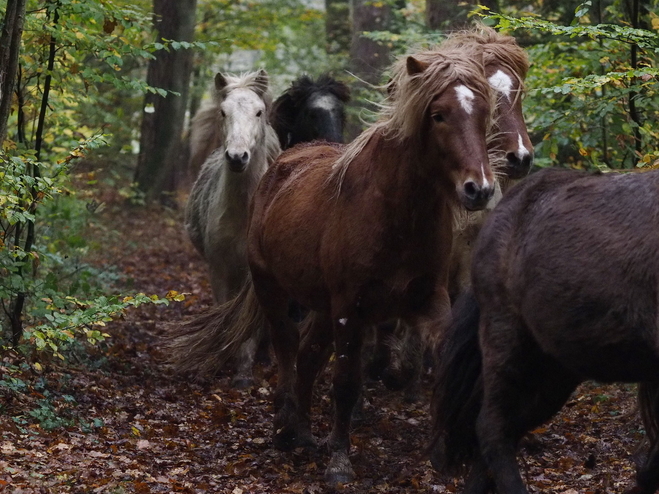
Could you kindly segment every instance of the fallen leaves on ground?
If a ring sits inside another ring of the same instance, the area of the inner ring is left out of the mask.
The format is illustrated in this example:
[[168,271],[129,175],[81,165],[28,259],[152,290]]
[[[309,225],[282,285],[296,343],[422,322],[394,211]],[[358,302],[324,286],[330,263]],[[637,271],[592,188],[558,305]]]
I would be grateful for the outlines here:
[[[274,450],[271,443],[272,386],[276,379],[272,367],[257,367],[258,387],[240,392],[229,388],[230,371],[212,380],[193,382],[172,374],[164,364],[158,342],[168,328],[204,310],[211,302],[205,264],[191,246],[182,227],[182,213],[159,207],[106,209],[91,231],[101,246],[92,261],[120,272],[122,286],[135,291],[165,295],[169,290],[189,294],[184,301],[164,306],[142,306],[107,326],[110,342],[90,355],[88,362],[72,362],[66,367],[51,362],[41,378],[26,369],[24,379],[47,379],[51,402],[72,417],[84,418],[85,426],[79,421],[50,431],[34,425],[21,429],[12,419],[33,408],[43,396],[3,397],[0,452],[0,490],[16,493],[225,493],[229,494],[268,493],[314,494],[328,492],[322,481],[327,459],[324,450],[284,453]],[[632,459],[642,435],[633,385],[603,386],[589,383],[582,386],[558,416],[526,438],[519,458],[523,477],[533,492],[602,494],[620,492],[631,485],[635,469]],[[353,426],[351,456],[358,480],[336,489],[343,493],[461,492],[462,480],[436,474],[422,455],[430,429],[428,410],[430,380],[425,376],[423,398],[417,405],[404,403],[400,394],[388,391],[376,382],[366,384],[364,419]],[[313,415],[315,434],[322,439],[330,428],[329,371],[324,372],[317,387]],[[56,397],[74,397],[66,403]]]

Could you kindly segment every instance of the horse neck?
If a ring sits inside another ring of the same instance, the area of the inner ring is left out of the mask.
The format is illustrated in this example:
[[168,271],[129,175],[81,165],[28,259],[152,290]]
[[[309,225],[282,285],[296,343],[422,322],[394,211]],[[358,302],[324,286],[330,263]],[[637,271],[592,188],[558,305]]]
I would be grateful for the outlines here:
[[364,167],[370,168],[368,175],[374,177],[375,186],[391,198],[397,198],[404,205],[415,208],[419,207],[424,203],[441,203],[449,207],[457,200],[454,187],[446,175],[437,165],[441,157],[427,151],[419,138],[408,138],[401,140],[387,138],[381,133],[376,133],[358,157],[357,161]]
[[245,208],[252,196],[260,179],[268,167],[267,154],[265,146],[259,146],[252,154],[250,162],[244,172],[240,173],[235,173],[230,171],[227,164],[223,160],[222,164],[223,170],[220,188],[222,191],[222,202],[225,208],[237,207],[244,208],[247,215]]

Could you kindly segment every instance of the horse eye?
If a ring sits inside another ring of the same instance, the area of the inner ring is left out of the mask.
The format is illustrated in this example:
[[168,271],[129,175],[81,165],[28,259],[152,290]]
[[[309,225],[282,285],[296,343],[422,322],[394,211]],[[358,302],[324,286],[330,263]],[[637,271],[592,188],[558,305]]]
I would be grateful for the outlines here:
[[440,123],[444,121],[444,119],[442,115],[440,114],[433,114],[432,117],[434,121]]
[[262,110],[259,110],[256,115],[256,117],[260,117],[262,114]]
[[223,118],[227,116],[226,115],[224,111],[225,110],[221,110],[221,115]]

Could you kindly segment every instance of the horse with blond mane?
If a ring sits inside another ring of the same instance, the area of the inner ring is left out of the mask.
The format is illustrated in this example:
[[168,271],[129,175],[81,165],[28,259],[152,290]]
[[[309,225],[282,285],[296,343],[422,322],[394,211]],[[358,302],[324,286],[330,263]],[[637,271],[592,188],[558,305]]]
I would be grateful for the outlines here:
[[[215,302],[221,304],[234,297],[240,290],[248,275],[246,245],[249,205],[253,193],[261,177],[280,152],[278,139],[268,120],[272,99],[269,91],[267,73],[263,70],[238,76],[216,74],[213,103],[203,110],[212,109],[212,118],[204,116],[206,123],[213,121],[213,126],[206,129],[220,145],[205,161],[191,192],[186,209],[185,225],[191,241],[208,263],[211,286]],[[245,387],[252,383],[252,364],[256,348],[257,340],[253,338],[244,343],[237,353],[237,372],[233,381],[237,387]]]
[[[351,481],[355,476],[348,458],[350,416],[361,386],[361,351],[363,331],[370,325],[395,318],[421,323],[436,331],[447,323],[450,310],[448,291],[449,264],[455,214],[462,206],[472,210],[484,208],[494,193],[494,177],[489,164],[486,141],[492,113],[491,91],[480,56],[466,57],[461,50],[437,48],[432,54],[423,53],[402,58],[394,65],[399,95],[382,108],[379,120],[348,146],[324,143],[303,144],[283,153],[264,175],[254,196],[248,238],[248,258],[252,278],[236,298],[187,325],[173,344],[177,361],[204,367],[220,363],[253,332],[254,325],[268,320],[278,365],[278,381],[275,396],[274,445],[283,450],[315,444],[310,425],[311,389],[332,341],[337,355],[334,365],[333,392],[337,412],[328,444],[332,455],[324,477],[330,484]],[[292,300],[312,310],[301,348],[298,327],[288,318],[288,306]]]

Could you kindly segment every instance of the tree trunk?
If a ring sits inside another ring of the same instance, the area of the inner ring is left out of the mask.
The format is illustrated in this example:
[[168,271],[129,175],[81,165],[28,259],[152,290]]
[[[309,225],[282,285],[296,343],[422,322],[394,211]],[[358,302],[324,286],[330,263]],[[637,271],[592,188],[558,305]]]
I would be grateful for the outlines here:
[[349,0],[325,0],[326,14],[325,26],[326,28],[326,49],[327,53],[334,54],[346,53],[350,52],[351,36],[350,11]]
[[369,0],[353,0],[353,32],[350,50],[351,62],[351,69],[359,77],[369,83],[374,84],[379,83],[382,70],[389,64],[390,50],[385,46],[363,36],[362,33],[366,31],[379,31],[388,29],[391,21],[391,7],[386,3]]
[[[140,190],[146,193],[147,200],[160,199],[163,193],[175,190],[177,169],[185,169],[184,163],[179,163],[182,133],[192,66],[192,50],[186,49],[172,50],[157,50],[154,59],[149,62],[147,77],[147,83],[152,86],[179,93],[179,97],[170,93],[165,97],[156,94],[148,93],[145,98],[141,130],[140,149],[135,179]],[[196,0],[154,0],[154,22],[160,42],[175,41],[192,41],[194,32],[196,4]]]
[[5,17],[2,24],[0,36],[0,148],[7,135],[7,123],[11,109],[11,105],[18,64],[18,60],[26,7],[26,0],[8,0],[6,10]]

